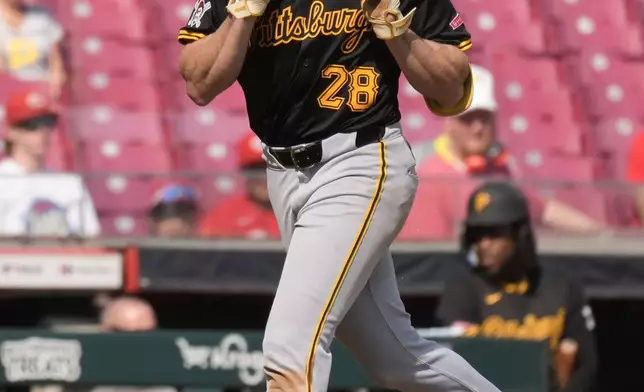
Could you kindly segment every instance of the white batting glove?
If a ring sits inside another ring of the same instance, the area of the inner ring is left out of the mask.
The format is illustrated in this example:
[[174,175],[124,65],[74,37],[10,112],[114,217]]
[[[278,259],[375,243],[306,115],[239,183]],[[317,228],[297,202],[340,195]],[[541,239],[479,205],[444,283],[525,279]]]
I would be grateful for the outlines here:
[[416,8],[412,9],[405,17],[400,10],[400,0],[362,0],[362,8],[368,21],[370,22],[377,37],[384,40],[388,40],[401,35],[410,27]]
[[255,16],[256,17],[261,16],[265,10],[270,0],[229,0],[227,7],[226,7],[229,13],[239,19]]

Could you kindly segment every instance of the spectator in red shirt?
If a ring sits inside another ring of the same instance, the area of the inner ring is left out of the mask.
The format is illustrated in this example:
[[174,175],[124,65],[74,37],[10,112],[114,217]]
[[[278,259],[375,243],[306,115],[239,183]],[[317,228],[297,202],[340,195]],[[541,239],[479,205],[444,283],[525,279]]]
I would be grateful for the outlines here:
[[254,239],[267,238],[275,239],[279,238],[279,228],[269,200],[266,177],[266,164],[262,157],[262,151],[261,142],[254,134],[250,133],[242,139],[238,145],[238,156],[240,169],[245,179],[245,193],[234,195],[223,201],[210,211],[202,223],[201,230],[201,235],[213,237],[256,238]]
[[196,191],[192,188],[181,184],[167,184],[158,190],[154,195],[151,207],[148,213],[151,223],[151,233],[153,236],[166,237],[190,237],[195,234],[196,220],[199,210],[199,205]]
[[[511,156],[496,138],[496,113],[498,105],[494,95],[494,79],[492,74],[484,68],[473,64],[474,94],[470,108],[461,115],[446,118],[443,133],[431,142],[412,147],[418,163],[417,168],[420,181],[418,190],[410,216],[399,237],[406,240],[423,239],[451,239],[458,233],[458,224],[463,218],[467,197],[483,178],[509,178],[517,175],[517,169]],[[534,219],[543,224],[556,228],[577,231],[594,230],[600,228],[591,218],[571,207],[552,199],[544,200],[538,197],[534,193],[524,190],[529,199]]]
[[636,185],[635,192],[636,209],[637,213],[636,224],[639,225],[644,221],[644,131],[634,138],[628,158],[627,171],[627,181],[635,185]]

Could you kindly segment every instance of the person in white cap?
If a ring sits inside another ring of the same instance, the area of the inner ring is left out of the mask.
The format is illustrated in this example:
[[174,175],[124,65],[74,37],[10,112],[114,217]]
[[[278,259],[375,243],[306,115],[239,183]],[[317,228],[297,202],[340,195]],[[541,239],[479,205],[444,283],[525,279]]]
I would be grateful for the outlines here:
[[[430,142],[421,143],[413,147],[413,151],[418,163],[419,170],[426,165],[426,161],[434,162],[431,166],[444,166],[440,163],[446,164],[451,169],[462,171],[468,170],[468,163],[475,165],[477,172],[486,169],[479,164],[484,163],[479,158],[469,163],[468,159],[474,157],[482,157],[491,153],[495,156],[502,155],[501,145],[495,145],[496,113],[498,106],[494,92],[494,77],[490,71],[478,65],[472,65],[474,92],[470,108],[459,115],[445,118],[443,132],[441,136]],[[431,172],[443,171],[439,168],[432,168]],[[506,165],[496,165],[501,167]],[[427,167],[423,170],[428,171]]]
[[[414,205],[405,226],[398,238],[405,240],[440,239],[451,239],[456,235],[459,228],[457,223],[462,219],[463,208],[469,195],[482,178],[499,178],[508,179],[518,174],[511,155],[496,138],[496,122],[498,103],[495,97],[495,84],[493,74],[485,68],[478,65],[472,65],[474,92],[470,107],[462,114],[445,118],[443,134],[428,143],[422,143],[412,147],[417,161],[417,172],[421,179]],[[553,199],[544,199],[525,189],[524,191],[529,199],[534,220],[544,225],[568,231],[581,232],[600,230],[601,226],[591,218],[571,207]]]

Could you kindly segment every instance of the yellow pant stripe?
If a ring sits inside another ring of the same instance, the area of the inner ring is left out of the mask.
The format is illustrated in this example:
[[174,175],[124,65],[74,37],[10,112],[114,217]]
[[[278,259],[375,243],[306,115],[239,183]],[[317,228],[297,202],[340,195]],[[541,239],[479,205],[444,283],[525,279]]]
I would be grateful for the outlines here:
[[385,141],[378,141],[380,148],[380,172],[377,186],[362,224],[355,240],[346,258],[340,273],[337,278],[332,290],[331,294],[327,301],[323,311],[317,324],[307,360],[305,372],[306,392],[312,392],[312,381],[315,356],[317,348],[325,323],[337,297],[350,268],[356,256],[369,228],[382,195],[387,174],[387,167],[386,148]]

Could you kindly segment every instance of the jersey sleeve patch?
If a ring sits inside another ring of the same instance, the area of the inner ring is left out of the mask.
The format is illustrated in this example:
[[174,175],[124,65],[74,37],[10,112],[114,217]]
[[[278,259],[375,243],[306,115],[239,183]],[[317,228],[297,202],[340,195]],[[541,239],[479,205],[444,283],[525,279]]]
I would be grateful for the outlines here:
[[457,13],[450,23],[450,28],[451,26],[452,30],[456,30],[458,28],[462,25],[463,25],[463,21],[460,15],[460,13]]
[[471,37],[467,29],[464,21],[461,15],[454,7],[450,0],[404,0],[405,7],[400,9],[406,11],[414,7],[417,8],[411,28],[419,37],[440,43],[456,46],[465,51],[472,47]]
[[197,0],[191,13],[190,17],[185,26],[180,29],[178,33],[177,40],[184,45],[198,40],[205,37],[210,34],[214,33],[222,22],[217,9],[217,3],[215,2],[214,8],[211,0]]
[[437,102],[431,99],[425,98],[426,103],[431,112],[438,116],[445,117],[459,115],[466,111],[471,106],[474,91],[472,70],[470,64],[470,72],[464,84],[464,93],[462,98],[457,104],[450,108],[444,108]]

